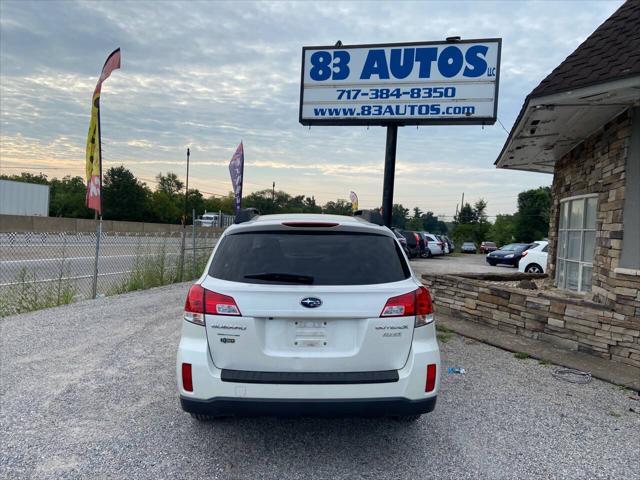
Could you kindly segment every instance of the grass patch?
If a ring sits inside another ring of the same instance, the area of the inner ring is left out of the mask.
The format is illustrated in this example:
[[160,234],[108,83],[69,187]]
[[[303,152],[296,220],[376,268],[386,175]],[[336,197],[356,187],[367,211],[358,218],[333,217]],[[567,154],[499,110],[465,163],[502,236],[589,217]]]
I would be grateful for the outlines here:
[[179,274],[180,260],[179,255],[172,261],[167,254],[166,242],[153,254],[143,254],[140,247],[137,249],[133,267],[126,277],[110,289],[109,294],[119,294],[171,284],[179,281]]
[[180,274],[180,264],[181,260],[179,254],[172,259],[167,250],[165,242],[154,254],[144,254],[144,250],[138,247],[132,269],[126,277],[110,289],[109,295],[119,294],[151,288],[194,279],[198,277],[203,271],[209,258],[210,252],[206,250],[197,252],[195,256],[189,251],[185,252],[182,280]]
[[452,334],[448,334],[440,333],[438,334],[437,335],[437,340],[441,342],[442,343],[446,343],[452,338]]
[[442,342],[443,343],[447,343],[455,334],[454,332],[445,326],[436,324],[437,337],[438,341]]
[[63,259],[60,263],[56,281],[38,282],[34,271],[29,271],[25,266],[20,270],[14,279],[13,284],[4,288],[0,296],[0,317],[9,316],[72,303],[76,294],[76,288],[72,281],[66,278],[69,274]]
[[523,360],[530,357],[528,353],[524,352],[516,352],[512,355],[517,359]]
[[546,366],[550,366],[551,364],[551,362],[547,360],[542,359],[538,361],[538,364],[541,365]]

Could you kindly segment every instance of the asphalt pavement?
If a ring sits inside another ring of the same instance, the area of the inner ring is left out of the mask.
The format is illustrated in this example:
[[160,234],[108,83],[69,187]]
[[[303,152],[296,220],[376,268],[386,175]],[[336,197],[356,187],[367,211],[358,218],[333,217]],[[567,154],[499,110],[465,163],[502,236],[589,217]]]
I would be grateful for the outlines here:
[[291,479],[546,478],[638,478],[640,467],[640,402],[631,398],[632,393],[596,379],[586,385],[567,384],[551,376],[552,367],[540,365],[534,360],[516,360],[512,354],[456,335],[441,345],[445,367],[465,367],[466,374],[444,374],[436,411],[411,424],[388,419],[347,418],[343,419],[230,419],[201,424],[179,409],[175,383],[175,357],[187,284],[179,284],[0,319],[0,475],[4,478],[151,478]]

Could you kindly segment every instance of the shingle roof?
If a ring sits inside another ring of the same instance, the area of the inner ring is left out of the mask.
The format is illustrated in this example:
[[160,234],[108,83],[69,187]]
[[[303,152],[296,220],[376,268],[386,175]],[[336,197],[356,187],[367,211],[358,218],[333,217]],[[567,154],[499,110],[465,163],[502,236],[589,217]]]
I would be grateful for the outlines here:
[[528,98],[544,96],[551,94],[620,79],[640,74],[640,0],[628,0],[610,17],[601,25],[570,55],[543,80],[530,94]]

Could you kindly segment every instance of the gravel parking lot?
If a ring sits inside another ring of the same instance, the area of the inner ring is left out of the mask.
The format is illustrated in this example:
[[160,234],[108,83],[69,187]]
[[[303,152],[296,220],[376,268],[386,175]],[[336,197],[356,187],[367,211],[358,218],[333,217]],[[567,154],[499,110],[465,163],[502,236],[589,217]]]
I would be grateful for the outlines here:
[[388,419],[229,419],[207,424],[196,422],[180,410],[176,394],[174,364],[186,283],[0,319],[1,353],[0,471],[5,478],[155,478],[306,479],[527,478],[638,478],[640,470],[640,402],[613,385],[595,380],[586,385],[569,384],[552,378],[550,368],[532,360],[516,360],[512,354],[454,335],[442,346],[445,367],[465,367],[466,375],[445,373],[436,411],[409,425]]
[[482,254],[460,254],[454,255],[437,256],[427,259],[415,259],[411,260],[411,265],[414,271],[419,275],[427,273],[496,273],[494,272],[504,273],[517,272],[517,269],[506,265],[491,266],[485,262],[486,255]]

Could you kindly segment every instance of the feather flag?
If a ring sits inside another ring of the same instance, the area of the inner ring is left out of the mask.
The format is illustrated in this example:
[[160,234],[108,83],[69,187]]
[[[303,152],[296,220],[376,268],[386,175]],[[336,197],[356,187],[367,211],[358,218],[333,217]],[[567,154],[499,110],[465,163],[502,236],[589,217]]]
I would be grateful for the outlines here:
[[358,210],[358,198],[355,192],[351,191],[350,192],[350,200],[352,207],[352,211],[354,212]]
[[234,154],[229,164],[229,169],[233,188],[235,196],[235,210],[236,216],[240,211],[241,207],[243,183],[244,161],[243,143],[241,141]]
[[92,101],[91,117],[86,147],[86,179],[87,183],[86,198],[86,205],[100,214],[102,213],[102,197],[101,195],[102,179],[101,137],[100,126],[100,96],[102,83],[107,79],[114,70],[120,68],[121,56],[119,47],[108,56],[93,94]]

